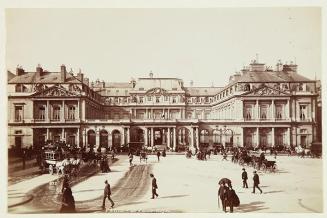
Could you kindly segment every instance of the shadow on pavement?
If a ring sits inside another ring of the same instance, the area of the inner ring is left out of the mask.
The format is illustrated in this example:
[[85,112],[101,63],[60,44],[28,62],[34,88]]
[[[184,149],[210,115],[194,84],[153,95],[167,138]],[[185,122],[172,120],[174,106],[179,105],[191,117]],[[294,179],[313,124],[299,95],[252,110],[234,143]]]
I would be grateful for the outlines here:
[[264,202],[258,201],[254,201],[256,202],[252,202],[248,204],[242,204],[238,207],[237,208],[237,212],[252,212],[266,209],[270,209],[268,207],[264,207]]
[[285,192],[281,190],[278,191],[273,191],[263,192],[263,194],[267,194],[278,193]]
[[171,195],[169,196],[162,196],[164,197],[159,196],[159,198],[172,198],[185,197],[190,195]]

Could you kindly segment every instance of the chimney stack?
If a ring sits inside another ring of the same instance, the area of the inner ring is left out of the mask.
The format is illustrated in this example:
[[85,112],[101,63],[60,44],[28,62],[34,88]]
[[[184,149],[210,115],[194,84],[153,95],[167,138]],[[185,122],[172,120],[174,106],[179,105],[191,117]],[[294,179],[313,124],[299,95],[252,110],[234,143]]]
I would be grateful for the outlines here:
[[66,66],[65,65],[61,65],[61,73],[60,71],[61,75],[61,82],[65,82],[66,78],[66,72],[67,74]]
[[43,74],[43,70],[40,64],[38,64],[36,68],[36,78],[40,78]]
[[292,60],[289,65],[288,63],[287,65],[287,63],[283,65],[283,71],[289,71],[297,73],[297,66],[299,65],[294,64]]
[[24,74],[25,73],[24,69],[20,66],[17,66],[16,71],[16,75],[19,76]]
[[82,83],[84,80],[84,75],[81,71],[81,69],[79,69],[79,71],[77,75],[77,79],[81,81]]

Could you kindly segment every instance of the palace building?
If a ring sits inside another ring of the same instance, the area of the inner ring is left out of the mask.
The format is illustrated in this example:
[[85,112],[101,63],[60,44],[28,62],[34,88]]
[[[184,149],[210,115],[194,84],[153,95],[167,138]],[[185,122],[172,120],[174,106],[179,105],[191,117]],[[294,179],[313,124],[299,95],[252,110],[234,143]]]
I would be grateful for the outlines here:
[[277,63],[275,70],[253,60],[249,66],[230,76],[229,82],[223,87],[200,87],[186,86],[182,80],[177,78],[155,78],[152,73],[147,77],[121,83],[99,81],[91,82],[80,72],[76,74],[67,71],[63,64],[60,68],[60,72],[48,72],[38,65],[35,72],[27,72],[19,66],[16,70],[16,74],[8,77],[8,136],[9,148],[15,147],[36,146],[43,145],[46,140],[63,141],[72,145],[83,146],[91,145],[112,148],[119,146],[155,146],[177,150],[188,147],[197,148],[217,146],[249,146],[253,147],[264,146],[296,146],[300,145],[308,147],[317,139],[317,99],[316,82],[298,74],[297,65],[292,63],[288,64]]

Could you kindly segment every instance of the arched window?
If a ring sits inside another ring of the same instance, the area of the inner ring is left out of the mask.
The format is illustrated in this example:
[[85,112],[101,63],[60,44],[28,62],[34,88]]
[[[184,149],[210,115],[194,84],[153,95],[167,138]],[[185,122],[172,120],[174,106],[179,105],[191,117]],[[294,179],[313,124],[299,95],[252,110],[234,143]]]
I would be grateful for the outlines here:
[[208,130],[204,129],[202,131],[201,129],[200,136],[200,143],[209,143],[209,134]]
[[213,133],[213,143],[216,144],[221,144],[221,131],[217,130],[214,130]]

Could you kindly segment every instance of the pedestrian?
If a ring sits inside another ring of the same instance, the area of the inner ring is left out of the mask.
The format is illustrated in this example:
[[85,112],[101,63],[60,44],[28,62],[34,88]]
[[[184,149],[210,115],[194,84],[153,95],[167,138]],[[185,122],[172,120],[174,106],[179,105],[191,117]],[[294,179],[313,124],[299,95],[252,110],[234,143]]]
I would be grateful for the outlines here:
[[256,171],[252,172],[254,173],[253,180],[254,184],[253,185],[253,192],[251,193],[255,193],[255,188],[259,189],[261,194],[262,194],[262,191],[259,186],[260,182],[259,180],[259,176]]
[[129,156],[129,160],[130,166],[133,166],[132,160],[133,162],[133,155],[131,151],[128,155]]
[[155,195],[157,198],[159,196],[156,191],[158,188],[157,184],[156,179],[153,174],[150,174],[150,176],[152,179],[152,198],[150,199],[154,199]]
[[228,205],[230,209],[230,213],[233,213],[234,201],[234,196],[235,192],[232,187],[228,187],[230,188],[227,188],[226,195],[226,203],[225,210]]
[[162,156],[165,157],[166,157],[166,149],[164,149],[162,153]]
[[62,185],[62,190],[61,188],[62,194],[67,186],[68,188],[69,186],[69,179],[68,174],[65,174],[64,177]]
[[23,150],[22,160],[23,166],[23,170],[25,170],[25,166],[26,156],[26,151],[24,147]]
[[248,178],[247,173],[245,169],[246,168],[241,169],[243,170],[242,175],[243,184],[243,188],[248,188],[247,180]]
[[60,209],[60,213],[72,213],[76,212],[75,203],[74,197],[73,197],[71,189],[68,184],[66,184],[63,191],[62,198],[62,205]]
[[223,153],[223,157],[222,161],[225,160],[227,161],[227,153],[225,152]]
[[[223,183],[220,183],[220,186],[218,192],[218,196],[220,199],[222,203],[223,211],[226,212],[227,195],[227,191],[228,187],[225,184],[225,182],[221,182]],[[218,200],[218,205],[219,203],[219,198]]]
[[103,198],[102,209],[105,210],[105,202],[107,197],[108,199],[111,203],[111,208],[115,207],[114,206],[114,203],[112,199],[111,198],[111,190],[110,185],[106,179],[105,182],[104,194]]
[[158,163],[160,160],[160,155],[161,155],[160,151],[157,151],[157,153]]

